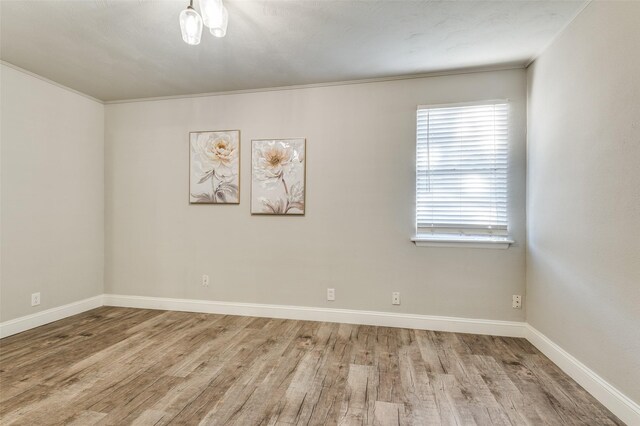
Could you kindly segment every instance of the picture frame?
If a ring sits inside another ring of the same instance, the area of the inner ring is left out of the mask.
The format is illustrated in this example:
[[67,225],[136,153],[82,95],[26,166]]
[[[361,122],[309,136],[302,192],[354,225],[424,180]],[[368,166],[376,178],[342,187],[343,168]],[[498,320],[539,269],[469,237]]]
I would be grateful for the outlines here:
[[306,212],[306,138],[286,138],[284,139],[253,139],[251,145],[252,168],[251,175],[251,215],[277,215],[304,216]]
[[189,204],[240,204],[240,198],[241,130],[216,130],[214,131],[195,131],[189,133]]

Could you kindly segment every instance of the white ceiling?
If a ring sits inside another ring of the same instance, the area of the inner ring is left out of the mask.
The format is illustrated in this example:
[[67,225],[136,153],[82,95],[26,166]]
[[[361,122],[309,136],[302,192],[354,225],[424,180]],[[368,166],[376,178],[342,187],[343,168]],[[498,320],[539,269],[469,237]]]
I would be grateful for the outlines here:
[[0,56],[3,60],[104,101],[283,86],[413,74],[503,65],[524,65],[551,41],[584,5],[585,1],[322,1],[297,0],[279,1],[226,0],[230,20],[227,37],[218,39],[204,32],[200,46],[187,46],[181,39],[177,16],[189,1],[112,0],[38,1],[2,1],[0,5],[1,23]]

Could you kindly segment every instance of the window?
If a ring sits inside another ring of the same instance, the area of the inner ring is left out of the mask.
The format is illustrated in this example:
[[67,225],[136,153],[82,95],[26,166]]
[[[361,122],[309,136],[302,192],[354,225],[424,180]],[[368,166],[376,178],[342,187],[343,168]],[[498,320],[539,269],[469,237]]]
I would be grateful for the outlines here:
[[416,236],[413,240],[420,245],[444,244],[507,247],[511,241],[508,236],[508,104],[504,101],[490,101],[484,103],[430,107],[419,106],[417,113],[416,191]]

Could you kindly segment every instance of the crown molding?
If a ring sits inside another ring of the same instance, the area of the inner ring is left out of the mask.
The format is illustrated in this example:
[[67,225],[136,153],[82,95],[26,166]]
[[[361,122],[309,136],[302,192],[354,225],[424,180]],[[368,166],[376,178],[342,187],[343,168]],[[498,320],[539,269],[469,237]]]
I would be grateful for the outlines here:
[[40,75],[22,68],[4,60],[0,60],[0,64],[8,67],[22,73],[45,82],[88,99],[98,103],[104,105],[105,102],[101,100],[79,91],[44,77]]
[[141,102],[187,99],[193,98],[257,93],[277,91],[294,90],[341,86],[387,82],[427,78],[458,75],[525,69],[528,65],[515,63],[491,66],[469,68],[453,70],[412,74],[406,74],[393,76],[326,82],[259,88],[189,94],[139,98],[105,101],[56,82],[40,75],[15,65],[4,60],[0,60],[1,64],[20,72],[81,96],[101,104],[106,105]]
[[339,86],[386,82],[448,76],[503,71],[521,69],[526,69],[525,64],[510,64],[504,65],[482,67],[445,71],[402,75],[374,78],[360,79],[318,83],[260,88],[190,94],[129,99],[122,100],[104,101],[106,105],[142,102],[188,99],[193,98],[220,96],[278,91],[308,89]]
[[555,43],[566,30],[587,7],[587,6],[591,4],[593,0],[586,0],[583,4],[573,15],[543,47],[527,61],[524,68],[527,68]]

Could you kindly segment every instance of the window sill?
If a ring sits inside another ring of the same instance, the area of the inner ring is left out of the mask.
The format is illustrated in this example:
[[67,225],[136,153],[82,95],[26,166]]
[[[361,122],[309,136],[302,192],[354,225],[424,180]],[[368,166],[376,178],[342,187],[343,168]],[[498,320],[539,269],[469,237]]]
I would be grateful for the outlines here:
[[515,242],[511,238],[507,237],[475,236],[447,235],[416,235],[410,239],[419,247],[449,247],[472,248],[506,249]]

